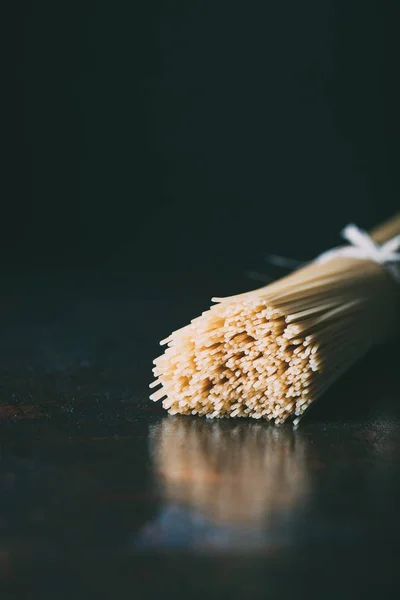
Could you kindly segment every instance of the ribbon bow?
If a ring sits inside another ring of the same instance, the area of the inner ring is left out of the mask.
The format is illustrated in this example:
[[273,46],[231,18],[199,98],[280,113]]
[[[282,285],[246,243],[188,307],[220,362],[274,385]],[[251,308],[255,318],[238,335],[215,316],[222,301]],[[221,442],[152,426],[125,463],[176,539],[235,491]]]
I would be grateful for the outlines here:
[[332,249],[325,252],[316,259],[316,262],[324,262],[331,259],[339,257],[348,257],[373,261],[384,266],[396,282],[400,283],[400,246],[400,234],[381,245],[376,244],[367,232],[359,228],[353,224],[349,224],[344,229],[340,235],[352,245]]

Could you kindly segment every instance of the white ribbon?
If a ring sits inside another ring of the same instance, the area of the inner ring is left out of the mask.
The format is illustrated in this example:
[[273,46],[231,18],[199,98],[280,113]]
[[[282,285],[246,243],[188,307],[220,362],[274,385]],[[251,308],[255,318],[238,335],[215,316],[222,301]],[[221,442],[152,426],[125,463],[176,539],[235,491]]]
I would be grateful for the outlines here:
[[341,234],[351,245],[342,247],[334,248],[325,252],[318,257],[315,262],[324,262],[333,258],[344,257],[356,258],[362,260],[371,260],[383,266],[390,274],[396,282],[400,283],[400,246],[400,235],[395,236],[387,242],[381,245],[375,243],[368,233],[353,224],[349,224],[344,229]]

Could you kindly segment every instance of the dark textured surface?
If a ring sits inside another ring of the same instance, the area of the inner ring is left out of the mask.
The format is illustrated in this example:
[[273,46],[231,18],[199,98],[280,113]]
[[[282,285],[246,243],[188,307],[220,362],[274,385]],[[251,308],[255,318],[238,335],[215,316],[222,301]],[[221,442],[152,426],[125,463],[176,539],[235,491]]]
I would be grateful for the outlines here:
[[[130,283],[130,277],[109,272],[96,276],[38,275],[6,285],[9,294],[4,294],[1,343],[0,422],[0,578],[5,597],[21,593],[42,598],[135,597],[231,597],[248,598],[327,597],[394,597],[400,538],[400,417],[395,344],[377,349],[340,381],[308,415],[297,432],[288,427],[275,430],[266,424],[243,421],[215,422],[165,416],[160,406],[147,401],[151,359],[158,350],[156,340],[207,306],[208,290],[215,282],[204,282],[203,293],[170,287],[164,282]],[[224,292],[233,284],[219,282]]]

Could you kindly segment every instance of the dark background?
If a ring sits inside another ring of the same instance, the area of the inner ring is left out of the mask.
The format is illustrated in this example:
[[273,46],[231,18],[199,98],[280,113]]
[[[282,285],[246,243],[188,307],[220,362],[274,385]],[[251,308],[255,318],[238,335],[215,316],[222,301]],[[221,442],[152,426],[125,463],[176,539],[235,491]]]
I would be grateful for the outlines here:
[[249,3],[201,0],[148,0],[144,2],[71,0],[68,4],[43,0],[5,4],[1,21],[4,43],[3,94],[3,138],[5,150],[1,181],[0,258],[0,371],[12,372],[21,384],[21,374],[71,372],[89,365],[103,373],[106,368],[123,373],[128,386],[151,378],[151,359],[159,353],[158,341],[209,306],[211,297],[234,294],[261,285],[246,275],[251,270],[276,278],[286,273],[264,262],[266,252],[304,260],[338,244],[340,231],[350,220],[367,229],[398,210],[399,168],[398,8],[395,2],[366,0],[319,0]]
[[307,259],[336,242],[338,233],[349,220],[367,228],[397,209],[399,144],[397,41],[398,8],[394,2],[370,0],[317,0],[274,2],[151,0],[141,2],[72,0],[67,3],[41,1],[12,3],[1,21],[7,42],[3,73],[10,71],[12,84],[2,87],[7,106],[3,114],[7,159],[2,182],[1,257],[4,269],[24,270],[102,265],[113,260],[131,271],[132,277],[169,272],[189,279],[252,268],[267,250]]
[[[43,598],[93,597],[83,589],[84,581],[111,598],[126,586],[135,595],[138,585],[159,595],[174,588],[177,597],[257,597],[321,596],[375,597],[395,581],[399,543],[400,456],[397,343],[376,350],[338,382],[307,417],[298,432],[283,428],[268,452],[279,461],[293,454],[294,464],[307,446],[305,507],[284,506],[283,524],[274,517],[264,531],[266,540],[255,553],[218,556],[218,529],[201,561],[192,558],[205,534],[195,514],[194,522],[173,521],[164,538],[158,538],[172,501],[164,497],[149,445],[149,431],[158,444],[162,428],[170,423],[161,408],[148,400],[152,358],[160,352],[157,342],[209,306],[211,296],[237,293],[258,285],[245,274],[253,269],[276,278],[284,273],[262,261],[267,252],[305,260],[339,243],[339,232],[350,220],[367,229],[398,210],[400,137],[398,55],[399,6],[390,0],[300,0],[245,2],[230,0],[69,0],[22,0],[1,5],[2,72],[2,140],[5,151],[0,186],[0,581],[31,597],[36,582]],[[229,480],[223,455],[209,458],[211,481],[222,484]],[[132,554],[136,542],[147,538],[156,545],[156,555]],[[228,442],[238,423],[226,422],[220,451],[235,452]],[[241,425],[244,453],[252,451],[251,426],[245,421]],[[189,487],[204,476],[195,466],[187,472]],[[276,434],[260,423],[261,441]],[[173,555],[178,535],[184,535],[180,554]],[[197,425],[188,419],[183,429]]]

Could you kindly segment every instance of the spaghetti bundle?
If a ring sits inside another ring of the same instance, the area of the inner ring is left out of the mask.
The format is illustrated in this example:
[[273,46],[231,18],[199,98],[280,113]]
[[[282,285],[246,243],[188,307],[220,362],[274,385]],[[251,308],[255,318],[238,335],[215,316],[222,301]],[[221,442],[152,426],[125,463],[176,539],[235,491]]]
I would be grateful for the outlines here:
[[269,285],[247,293],[226,298],[212,299],[217,303],[185,327],[175,332],[161,343],[169,343],[165,353],[155,360],[153,386],[162,385],[151,397],[154,401],[163,399],[163,406],[172,414],[180,413],[210,417],[249,417],[266,419],[282,425],[290,416],[297,423],[301,415],[334,381],[373,346],[389,337],[396,325],[397,283],[389,270],[398,256],[394,252],[399,244],[400,216],[394,218],[368,235],[360,233],[364,247],[348,247],[328,252],[322,258]]

